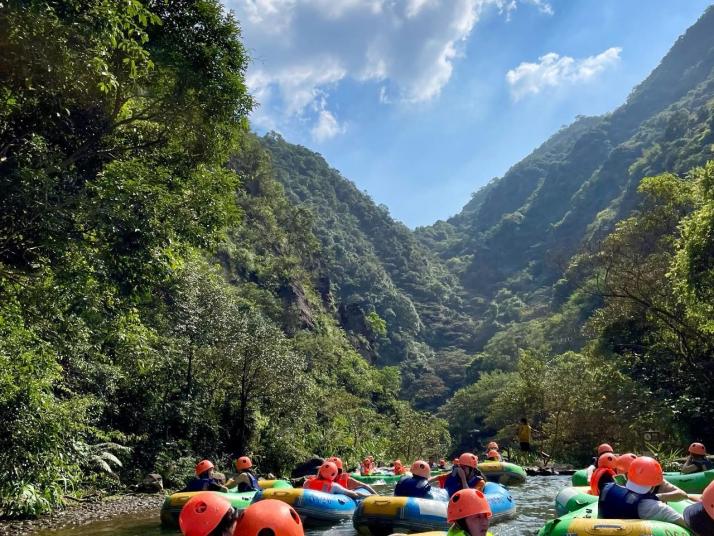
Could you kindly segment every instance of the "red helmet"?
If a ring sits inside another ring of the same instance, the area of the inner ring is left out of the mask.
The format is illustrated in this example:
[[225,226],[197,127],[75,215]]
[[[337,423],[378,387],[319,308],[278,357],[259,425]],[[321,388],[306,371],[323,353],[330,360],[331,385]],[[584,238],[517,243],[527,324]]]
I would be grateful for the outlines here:
[[659,462],[650,457],[642,456],[632,461],[627,473],[628,483],[632,483],[642,488],[649,488],[660,485],[663,480],[663,472]]
[[605,468],[616,469],[617,457],[612,453],[605,453],[600,455],[598,459],[597,466],[599,468]]
[[496,450],[491,449],[487,454],[487,459],[492,460],[498,460],[499,458],[499,452]]
[[498,444],[494,441],[492,441],[488,443],[487,448],[489,451],[492,450],[498,450],[499,448]]
[[689,453],[696,455],[706,456],[706,450],[705,446],[701,443],[697,442],[695,442],[690,445],[688,449]]
[[233,536],[257,536],[261,534],[272,534],[276,536],[304,536],[304,531],[302,521],[294,509],[286,503],[273,499],[265,499],[252,504],[242,512],[237,521]]
[[710,518],[714,519],[714,482],[711,482],[704,490],[701,496],[701,502],[703,503],[704,507]]
[[326,460],[335,464],[338,470],[343,470],[343,462],[340,457],[334,456],[331,457]]
[[249,469],[253,466],[252,462],[250,458],[246,456],[241,456],[243,457],[238,458],[235,463],[237,470],[244,470]]
[[492,514],[489,503],[482,492],[474,489],[469,488],[457,491],[450,499],[447,508],[447,522],[452,523],[462,519],[476,515],[481,515],[490,518]]
[[214,464],[209,460],[201,460],[195,467],[195,473],[198,477],[199,476],[209,470],[214,469]]
[[475,454],[471,453],[462,453],[459,458],[459,466],[465,466],[470,467],[476,470],[478,463],[478,458]]
[[231,508],[230,502],[215,492],[199,492],[188,500],[181,510],[179,517],[179,526],[184,536],[206,536],[212,532],[220,523],[226,514]]
[[623,474],[626,474],[633,460],[634,460],[638,457],[634,454],[630,453],[626,453],[619,456],[616,461],[616,467],[619,472]]
[[598,456],[603,454],[606,453],[613,453],[614,451],[610,444],[604,443],[597,447],[597,452]]
[[425,461],[421,460],[416,460],[411,466],[410,471],[413,475],[420,476],[424,478],[429,478],[431,473],[429,464]]
[[336,464],[330,461],[326,461],[328,462],[323,463],[319,470],[319,475],[321,479],[332,481],[337,477],[338,473]]

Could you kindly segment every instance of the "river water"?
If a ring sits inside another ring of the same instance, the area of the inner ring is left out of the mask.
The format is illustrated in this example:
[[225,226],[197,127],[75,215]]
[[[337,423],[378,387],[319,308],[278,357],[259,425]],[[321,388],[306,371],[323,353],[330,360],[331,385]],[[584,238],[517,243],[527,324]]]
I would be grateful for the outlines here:
[[[554,499],[558,491],[570,483],[570,477],[558,476],[556,477],[530,477],[524,485],[510,487],[517,506],[517,516],[510,520],[493,525],[490,530],[496,536],[534,535],[546,521],[555,517]],[[159,522],[159,511],[113,518],[113,520],[98,522],[79,527],[37,532],[41,536],[170,536],[179,533],[161,528]],[[306,530],[306,536],[356,536],[356,532],[349,521],[332,527]],[[376,488],[380,494],[390,494],[391,487]]]

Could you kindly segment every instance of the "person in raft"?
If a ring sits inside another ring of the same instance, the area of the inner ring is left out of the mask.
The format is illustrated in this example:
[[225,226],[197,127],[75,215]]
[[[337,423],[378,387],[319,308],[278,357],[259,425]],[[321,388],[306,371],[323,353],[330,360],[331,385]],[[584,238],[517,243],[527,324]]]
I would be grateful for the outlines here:
[[632,461],[627,473],[627,482],[624,487],[614,482],[607,484],[601,489],[598,502],[598,518],[605,519],[631,519],[654,520],[672,523],[685,527],[687,526],[682,516],[668,505],[661,501],[661,497],[654,493],[655,489],[664,482],[662,469],[660,465],[655,459],[643,456]]
[[374,465],[373,458],[370,456],[365,458],[360,465],[360,474],[363,476],[367,476],[371,475],[374,470],[375,466]]
[[253,466],[252,461],[248,456],[240,456],[235,462],[237,474],[226,483],[226,487],[229,489],[236,488],[238,492],[258,491],[261,489],[256,476],[252,469]]
[[437,469],[442,471],[446,471],[447,470],[447,466],[446,461],[444,458],[441,458],[438,463],[438,465]]
[[485,479],[478,469],[478,457],[472,453],[462,453],[458,460],[458,465],[452,469],[451,475],[449,474],[444,483],[444,487],[451,498],[458,490],[470,488],[482,490],[485,484]]
[[492,516],[490,506],[485,496],[481,491],[472,489],[465,489],[457,492],[450,499],[447,508],[447,522],[454,523],[448,532],[448,536],[486,536],[489,526],[489,520]]
[[590,482],[590,495],[599,496],[601,489],[607,484],[613,482],[616,475],[617,461],[618,458],[612,453],[604,453],[598,458],[597,467],[593,473]]
[[714,482],[711,482],[704,490],[701,496],[701,500],[696,502],[685,509],[683,515],[685,521],[691,530],[698,536],[714,536]]
[[[500,453],[499,446],[495,441],[490,441],[487,446],[487,450],[486,459],[493,461],[499,461],[499,462],[503,461],[502,457]],[[496,452],[497,458],[493,459],[492,452]]]
[[[367,490],[372,494],[376,494],[376,491],[370,486],[355,479],[348,473],[344,471],[344,465],[342,459],[336,456],[332,456],[326,460],[335,464],[339,473],[338,474],[334,482],[345,488],[350,490],[354,490],[358,488],[362,488]],[[310,478],[316,478],[313,474]]]
[[489,461],[500,462],[501,460],[500,454],[495,450],[489,450],[485,458]]
[[195,466],[195,473],[196,477],[190,481],[186,487],[182,491],[188,492],[207,491],[227,492],[227,488],[222,485],[220,481],[213,477],[214,464],[209,460],[202,460]]
[[316,478],[309,479],[304,482],[303,488],[319,491],[332,494],[341,494],[357,500],[361,495],[336,483],[335,480],[338,474],[338,470],[335,463],[327,461],[320,468]]
[[430,480],[430,467],[428,462],[423,460],[417,460],[410,467],[411,476],[407,475],[400,479],[396,485],[394,491],[394,496],[425,498],[430,498],[431,489]]
[[402,463],[400,459],[396,459],[393,463],[393,469],[394,475],[403,475],[407,472],[406,468]]
[[708,460],[705,446],[702,443],[696,442],[690,445],[688,449],[689,455],[686,459],[681,469],[681,473],[687,474],[701,472],[714,468],[714,464]]
[[179,517],[179,526],[183,536],[232,536],[238,512],[233,508],[228,500],[222,496],[211,492],[199,492],[189,499],[181,510]]
[[597,468],[597,464],[600,456],[607,453],[615,454],[612,446],[606,443],[602,443],[597,448],[597,456],[593,457],[590,465],[586,468],[587,482],[590,483],[592,475]]

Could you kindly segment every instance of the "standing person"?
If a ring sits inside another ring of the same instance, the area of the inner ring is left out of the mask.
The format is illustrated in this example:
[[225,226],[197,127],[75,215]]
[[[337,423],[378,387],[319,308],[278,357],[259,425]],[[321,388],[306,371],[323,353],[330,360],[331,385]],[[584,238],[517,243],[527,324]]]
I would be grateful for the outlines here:
[[182,491],[188,492],[207,491],[213,491],[226,492],[227,488],[220,483],[217,479],[213,477],[214,464],[209,460],[201,460],[195,467],[195,473],[196,477],[190,481],[186,487]]
[[521,450],[525,452],[531,452],[532,429],[528,422],[528,421],[525,417],[520,419],[520,423],[518,426],[517,435]]
[[256,476],[252,469],[253,467],[252,460],[246,456],[240,456],[235,462],[235,466],[238,473],[226,483],[226,488],[231,489],[236,487],[238,492],[258,491],[261,489]]
[[701,496],[701,500],[692,505],[688,506],[684,511],[683,516],[690,529],[699,536],[714,536],[714,481],[706,487]]
[[714,467],[712,463],[708,460],[705,446],[701,443],[695,442],[690,445],[688,449],[689,455],[685,461],[683,466],[681,469],[681,473],[687,474],[701,472],[711,469]]
[[472,453],[463,453],[459,458],[459,464],[453,469],[451,474],[445,479],[444,486],[451,498],[458,490],[471,488],[482,490],[485,484],[485,480],[477,468],[478,462],[478,457]]
[[455,524],[448,530],[448,536],[486,536],[489,525],[489,520],[492,516],[490,506],[483,493],[480,491],[472,489],[465,489],[457,492],[450,498],[447,508],[447,521]]
[[181,510],[179,517],[179,526],[183,536],[232,536],[237,517],[237,513],[226,498],[211,492],[200,492],[189,499]]

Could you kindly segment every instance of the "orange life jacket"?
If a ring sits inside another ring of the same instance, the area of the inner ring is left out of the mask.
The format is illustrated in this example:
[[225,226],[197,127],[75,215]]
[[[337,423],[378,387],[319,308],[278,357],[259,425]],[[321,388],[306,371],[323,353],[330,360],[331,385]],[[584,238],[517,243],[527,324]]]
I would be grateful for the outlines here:
[[334,482],[327,480],[319,478],[313,478],[305,481],[303,488],[326,492],[327,493],[331,493]]
[[616,475],[615,471],[610,468],[597,468],[593,473],[591,478],[590,485],[590,494],[592,495],[599,496],[600,492],[600,480],[604,475],[609,474],[613,479]]
[[335,481],[338,484],[346,489],[350,489],[348,487],[350,475],[348,473],[342,472],[343,473],[339,473]]

